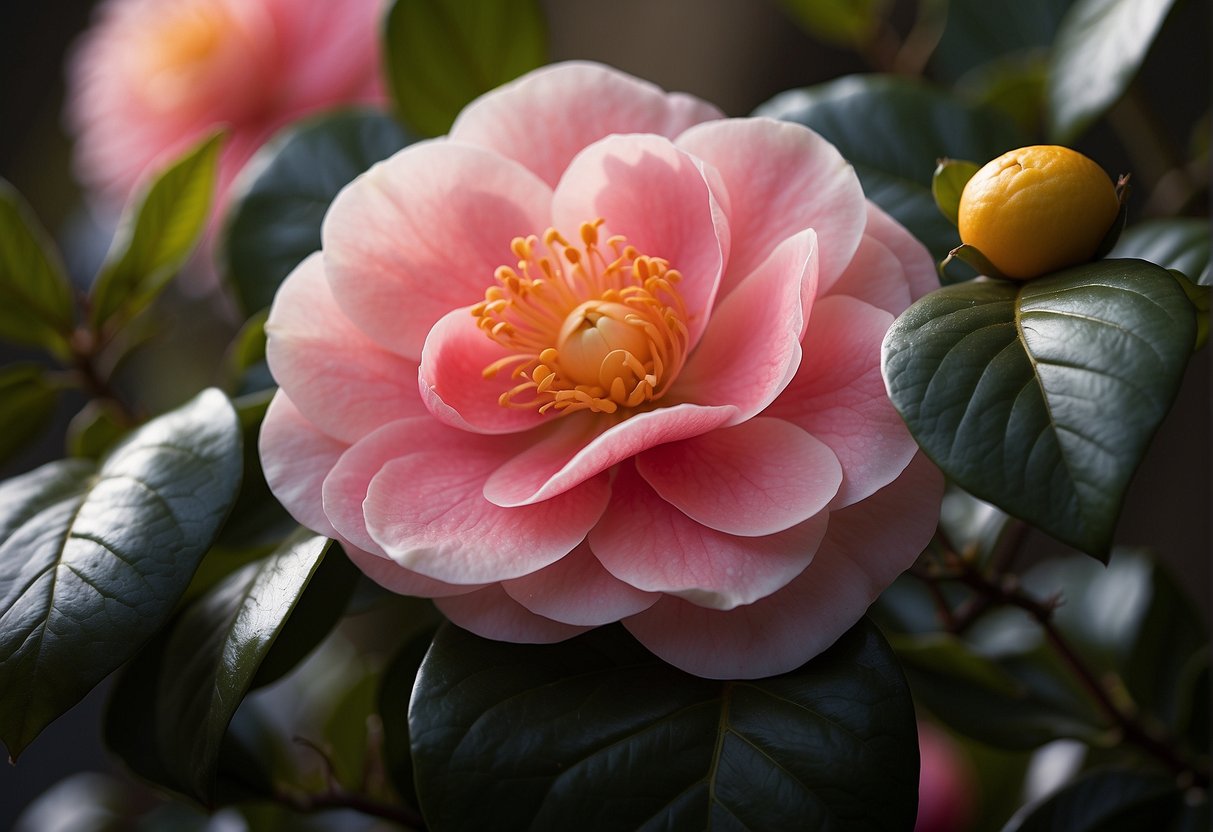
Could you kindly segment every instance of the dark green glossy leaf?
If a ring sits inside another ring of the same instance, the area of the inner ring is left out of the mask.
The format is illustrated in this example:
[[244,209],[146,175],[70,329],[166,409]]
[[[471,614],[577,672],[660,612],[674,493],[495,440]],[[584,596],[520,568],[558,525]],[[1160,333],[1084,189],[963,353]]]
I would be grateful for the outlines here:
[[491,642],[448,625],[440,630],[421,668],[409,715],[419,795],[427,822],[433,830],[526,829],[628,830],[639,829],[736,829],[767,830],[845,828],[904,830],[914,825],[917,786],[917,746],[913,707],[895,658],[876,629],[865,620],[847,633],[831,649],[790,674],[754,681],[711,681],[681,673],[650,655],[619,627],[601,628],[559,645],[537,646]]
[[16,343],[45,347],[62,358],[69,354],[67,340],[74,326],[75,310],[72,291],[54,245],[22,197],[7,181],[0,179],[0,339]]
[[894,324],[886,338],[882,368],[890,396],[924,451],[962,488],[1090,554],[1106,558],[1128,481],[1176,395],[1194,338],[1196,315],[1174,276],[1159,267],[1135,259],[1090,263],[1024,284],[985,280],[946,287],[916,302]]
[[1173,218],[1146,221],[1127,228],[1109,256],[1142,259],[1169,269],[1177,269],[1198,285],[1213,286],[1213,269],[1210,264],[1210,228],[1207,219]]
[[1103,720],[1093,702],[1074,686],[1048,651],[1040,650],[997,657],[984,656],[954,636],[936,633],[895,638],[894,642],[917,701],[929,708],[938,719],[961,734],[999,748],[1026,751],[1058,738],[1078,738],[1092,743],[1106,740],[1109,725]]
[[1165,830],[1179,816],[1182,805],[1182,795],[1171,778],[1151,773],[1127,770],[1104,770],[1092,772],[1063,788],[1026,812],[1019,815],[1004,827],[1004,832],[1139,832],[1144,829]]
[[216,543],[217,547],[236,552],[240,552],[267,547],[273,549],[297,529],[297,524],[273,495],[264,476],[258,451],[258,438],[262,420],[275,391],[270,389],[244,395],[234,400],[244,441],[244,476],[235,506]]
[[46,726],[137,650],[165,622],[233,503],[240,481],[241,442],[234,411],[223,393],[210,389],[177,410],[149,422],[115,447],[99,466],[83,460],[57,461],[0,485],[0,693],[0,735],[14,758]]
[[901,222],[940,260],[959,243],[957,231],[940,213],[931,194],[932,176],[940,157],[983,161],[1027,142],[1014,125],[1001,114],[968,104],[942,91],[906,79],[872,75],[847,77],[821,85],[783,93],[758,109],[755,113],[805,124],[828,138],[854,166],[867,196]]
[[446,133],[460,109],[477,97],[547,62],[546,24],[542,9],[536,0],[394,0],[387,14],[384,31],[387,74],[397,109],[404,122],[422,135],[435,136]]
[[1017,0],[1013,8],[1002,3],[972,1],[949,3],[947,25],[939,44],[931,58],[931,68],[948,80],[957,80],[1006,56],[1012,56],[1026,51],[1049,47],[1053,42],[1057,28],[1071,0]]
[[435,628],[427,628],[408,640],[388,665],[384,672],[379,692],[378,709],[382,719],[384,764],[390,779],[399,794],[409,805],[416,806],[418,802],[414,781],[414,774],[408,720],[407,704],[411,698],[418,671],[434,637]]
[[1067,144],[1120,98],[1137,72],[1175,0],[1075,0],[1058,26],[1048,80],[1048,110],[1050,134],[1055,141]]
[[151,180],[145,192],[128,206],[112,246],[91,290],[91,319],[98,328],[117,315],[127,319],[148,305],[177,273],[191,253],[206,225],[210,209],[222,136],[217,134],[205,139],[176,160]]
[[888,0],[781,0],[782,4],[804,29],[824,42],[847,46],[858,46],[868,42],[886,9]]
[[987,257],[976,247],[964,243],[950,251],[947,257],[940,265],[940,272],[956,259],[971,266],[978,275],[1002,279],[1006,278],[999,269],[991,263]]
[[343,187],[374,164],[410,143],[411,139],[391,118],[373,111],[355,110],[321,116],[285,130],[258,152],[236,184],[224,234],[223,263],[243,309],[250,314],[269,306],[280,283],[305,257],[321,248],[321,223],[331,201]]
[[22,363],[0,368],[0,462],[4,461],[38,435],[46,428],[55,410],[60,392],[47,378],[45,368],[37,364]]
[[[1028,136],[1040,135],[1044,117],[1048,62],[1048,51],[1044,49],[1028,49],[1005,55],[976,68],[957,81],[956,90],[965,99],[1003,112]],[[967,3],[969,6],[994,4]]]
[[159,679],[154,719],[159,755],[171,775],[196,797],[206,802],[212,794],[221,742],[234,713],[332,543],[325,538],[302,529],[268,557],[233,573],[188,607],[175,624],[166,647]]
[[964,160],[944,159],[937,164],[931,183],[931,192],[939,211],[955,226],[958,222],[959,203],[965,185],[980,168],[978,164]]

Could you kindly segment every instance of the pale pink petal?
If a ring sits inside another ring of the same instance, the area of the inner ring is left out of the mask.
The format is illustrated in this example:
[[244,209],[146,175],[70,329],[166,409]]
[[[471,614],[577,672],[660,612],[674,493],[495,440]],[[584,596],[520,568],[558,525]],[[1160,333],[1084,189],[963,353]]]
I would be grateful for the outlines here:
[[517,262],[509,244],[514,237],[541,233],[549,224],[550,189],[522,166],[482,149],[440,139],[412,145],[373,167],[340,192],[327,213],[322,230],[325,268],[335,296],[350,319],[384,347],[418,360],[428,330],[448,311],[483,301],[485,289],[493,284],[496,267]]
[[636,470],[661,497],[695,521],[717,531],[740,536],[770,535],[803,522],[825,508],[837,492],[843,476],[839,462],[829,447],[800,428],[782,420],[759,417],[741,424],[651,449],[636,457]]
[[621,466],[615,479],[610,506],[588,538],[591,547],[603,566],[616,577],[639,589],[680,596],[695,604],[722,610],[753,602],[781,588],[803,571],[812,558],[826,529],[828,515],[824,512],[787,530],[763,537],[743,537],[728,535],[703,526],[661,499],[629,465]]
[[737,411],[732,423],[744,422],[767,406],[787,385],[801,363],[801,343],[816,289],[817,253],[815,232],[807,229],[782,242],[760,266],[720,303],[703,339],[672,388],[670,396],[707,405],[734,405]]
[[577,62],[551,65],[534,71],[474,101],[463,110],[449,132],[452,139],[487,147],[528,167],[553,187],[575,155],[588,145],[611,134],[650,133],[673,138],[694,124],[723,117],[718,108],[686,94],[668,94],[654,85],[599,64]]
[[606,429],[603,420],[581,419],[582,413],[568,417],[548,436],[514,455],[489,477],[484,490],[485,498],[499,506],[520,506],[536,504],[561,494],[621,461],[662,443],[675,441],[711,431],[732,420],[737,410],[730,406],[715,407],[682,404],[636,414]]
[[648,608],[660,598],[657,594],[643,592],[617,579],[604,569],[587,544],[583,542],[569,554],[541,570],[519,578],[503,582],[502,586],[512,598],[536,614],[572,625],[595,626],[614,622]]
[[334,301],[325,275],[322,258],[317,252],[303,261],[280,286],[266,324],[268,364],[274,377],[307,419],[331,435],[351,443],[380,426],[398,419],[427,413],[417,389],[417,363],[382,348],[351,323]]
[[820,299],[814,309],[804,344],[804,358],[798,373],[784,392],[764,413],[795,423],[831,447],[843,466],[843,484],[831,507],[838,508],[861,500],[889,483],[904,469],[918,448],[888,397],[880,369],[881,342],[893,320],[889,313],[844,295]]
[[783,589],[748,606],[726,611],[705,609],[678,598],[665,598],[647,610],[624,621],[626,626],[649,650],[673,665],[696,675],[718,679],[757,678],[791,671],[826,649],[857,621],[894,578],[911,565],[930,540],[936,526],[944,478],[925,457],[919,456],[898,480],[865,501],[830,515],[828,531],[809,567]]
[[259,453],[265,479],[275,497],[298,522],[317,533],[333,536],[334,530],[323,509],[321,498],[321,486],[324,479],[349,445],[322,432],[302,415],[285,393],[280,390],[271,401],[263,420],[259,436]]
[[412,446],[411,452],[386,461],[370,482],[363,508],[368,534],[389,557],[407,568],[440,581],[457,584],[483,583],[517,577],[547,566],[575,548],[600,517],[610,496],[607,475],[586,478],[578,487],[538,504],[504,509],[487,501],[483,495],[485,479],[518,449],[509,439],[465,433],[428,419],[420,419],[410,426],[406,442]]
[[721,288],[722,297],[734,289],[737,283],[763,262],[780,242],[805,228],[816,229],[820,248],[820,280],[823,291],[837,279],[858,245],[865,222],[865,200],[855,172],[834,146],[808,128],[792,123],[762,118],[715,121],[691,128],[677,140],[678,146],[711,164],[719,172],[728,190],[732,246],[725,287]]
[[864,239],[874,241],[897,260],[899,268],[895,268],[882,256],[878,268],[890,272],[875,274],[863,264],[852,263],[837,284],[826,287],[822,294],[851,295],[900,316],[911,302],[901,303],[902,289],[889,289],[889,283],[903,285],[912,302],[939,288],[939,276],[927,247],[876,204],[869,201],[867,205],[867,225],[864,229]]
[[482,371],[490,364],[508,354],[506,350],[487,336],[477,325],[468,308],[460,308],[449,313],[439,320],[430,332],[422,352],[419,381],[422,400],[435,418],[453,427],[484,434],[512,433],[551,423],[552,417],[538,412],[537,408],[505,407],[499,401],[501,394],[517,385],[520,379],[512,378],[508,369],[486,379]]
[[621,235],[642,254],[666,259],[683,277],[676,287],[688,310],[691,342],[694,346],[707,323],[729,250],[729,228],[700,164],[666,139],[652,135],[610,136],[587,148],[572,161],[556,188],[552,206],[554,224],[572,238],[582,222],[604,218],[603,236]]
[[420,597],[435,598],[450,597],[474,592],[483,588],[483,584],[454,585],[434,580],[410,571],[384,556],[365,551],[338,537],[339,541],[350,560],[366,575],[382,587],[398,594]]
[[492,585],[474,593],[435,600],[435,605],[455,624],[475,634],[488,639],[521,643],[552,643],[562,641],[584,632],[591,628],[560,623],[531,612],[509,596],[500,585]]
[[830,295],[845,295],[857,298],[896,316],[911,304],[910,286],[901,263],[889,248],[866,231],[859,248],[839,279],[830,290]]

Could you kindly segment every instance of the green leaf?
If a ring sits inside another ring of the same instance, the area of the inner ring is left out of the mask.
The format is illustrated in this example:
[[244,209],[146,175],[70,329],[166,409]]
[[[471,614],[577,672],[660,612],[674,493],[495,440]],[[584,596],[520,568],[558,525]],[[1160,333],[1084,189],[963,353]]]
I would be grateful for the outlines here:
[[47,379],[45,367],[37,364],[21,363],[11,365],[0,369],[0,464],[24,447],[26,443],[40,434],[47,426],[55,411],[59,398],[59,390]]
[[954,226],[958,223],[959,204],[964,187],[976,172],[980,169],[980,165],[968,161],[949,159],[941,159],[936,167],[931,184],[932,195],[939,210]]
[[409,715],[419,795],[426,820],[435,830],[524,829],[737,829],[766,830],[841,828],[902,831],[914,824],[917,787],[917,741],[913,707],[895,658],[877,630],[864,620],[831,648],[796,671],[769,679],[721,682],[689,676],[651,656],[618,626],[602,628],[557,645],[504,644],[477,637],[449,625],[440,630],[420,669]]
[[1109,256],[1123,258],[1139,258],[1166,268],[1180,271],[1192,281],[1203,286],[1213,286],[1213,269],[1210,257],[1211,244],[1208,221],[1204,219],[1186,218],[1170,218],[1145,221],[1127,228]]
[[445,134],[461,109],[475,98],[547,62],[547,32],[542,8],[536,0],[394,0],[387,14],[384,32],[387,75],[396,106],[403,121],[425,137]]
[[329,540],[302,529],[269,556],[232,574],[187,608],[175,624],[166,647],[159,679],[154,719],[159,755],[169,772],[190,793],[205,802],[211,798],[221,743],[233,714],[332,544]]
[[1121,97],[1136,74],[1175,0],[1075,0],[1062,20],[1057,30],[1048,80],[1048,119],[1051,139],[1061,143],[1070,142]]
[[233,503],[240,481],[241,442],[234,411],[223,393],[210,389],[177,410],[149,422],[115,447],[99,466],[83,460],[56,461],[0,485],[0,693],[0,736],[14,759],[40,731],[131,655],[166,621]]
[[388,775],[400,796],[411,806],[417,806],[418,802],[416,791],[408,721],[407,704],[411,698],[419,669],[434,637],[435,628],[429,626],[408,640],[385,669],[379,691],[378,710],[382,720],[384,764]]
[[222,135],[214,134],[205,139],[177,159],[155,177],[142,195],[128,206],[114,241],[91,291],[91,320],[98,329],[115,316],[130,318],[146,307],[176,274],[188,258],[206,225],[210,210]]
[[1048,47],[1053,43],[1058,26],[1071,0],[1017,0],[1013,7],[999,2],[949,2],[946,28],[929,64],[935,73],[949,80],[958,81],[973,71],[980,71],[991,63],[1009,57]]
[[869,41],[876,26],[887,9],[887,0],[781,0],[782,4],[804,29],[824,42],[846,46],[859,46]]
[[1102,742],[1109,728],[1090,699],[1072,685],[1051,654],[1042,649],[995,658],[983,655],[954,636],[939,633],[899,637],[893,642],[918,702],[926,706],[941,721],[962,734],[998,748],[1026,751],[1058,738],[1076,738],[1091,742]]
[[390,117],[372,111],[354,110],[325,115],[293,126],[279,134],[256,154],[233,188],[233,198],[223,236],[223,251],[220,256],[243,310],[249,314],[269,306],[281,281],[308,255],[321,248],[321,223],[331,201],[344,186],[372,165],[413,141]]
[[962,488],[1095,557],[1105,558],[1129,480],[1178,390],[1194,338],[1195,318],[1192,306],[1172,274],[1139,260],[1114,260],[1081,266],[1024,284],[984,280],[946,287],[916,302],[893,325],[885,339],[882,369],[891,399],[922,448]]
[[[1044,117],[1049,55],[1046,49],[1033,48],[1007,54],[980,66],[965,75],[957,81],[956,90],[962,97],[977,104],[999,110],[1012,119],[1025,135],[1035,136],[1040,133]],[[965,5],[985,5],[993,8],[993,4],[970,4]]]
[[940,260],[960,242],[955,227],[940,214],[930,189],[938,158],[986,160],[1012,148],[1027,144],[1026,138],[1001,114],[968,104],[940,90],[910,80],[884,76],[866,75],[846,77],[806,89],[787,91],[758,108],[755,113],[808,125],[831,141],[854,166],[867,196],[909,229]]
[[56,249],[25,201],[8,182],[0,178],[0,339],[15,343],[43,347],[62,358],[69,354],[68,339],[74,327],[75,313],[72,288],[66,277]]
[[130,429],[124,423],[124,417],[110,404],[102,400],[91,400],[69,422],[65,439],[66,450],[69,456],[91,459],[99,459]]
[[1179,816],[1183,801],[1182,793],[1171,778],[1158,774],[1128,770],[1105,770],[1091,772],[1063,788],[1026,812],[1013,818],[1002,832],[1139,832],[1143,829],[1164,830]]

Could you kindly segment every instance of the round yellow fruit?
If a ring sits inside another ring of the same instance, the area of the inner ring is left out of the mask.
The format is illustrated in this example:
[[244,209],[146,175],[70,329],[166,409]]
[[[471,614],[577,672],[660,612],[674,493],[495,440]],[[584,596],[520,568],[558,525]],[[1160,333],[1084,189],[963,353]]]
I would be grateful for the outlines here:
[[1006,277],[1025,280],[1090,260],[1119,213],[1119,203],[1112,180],[1099,165],[1080,153],[1062,146],[1036,145],[1009,151],[987,163],[965,184],[959,204],[958,223],[961,241],[976,248]]

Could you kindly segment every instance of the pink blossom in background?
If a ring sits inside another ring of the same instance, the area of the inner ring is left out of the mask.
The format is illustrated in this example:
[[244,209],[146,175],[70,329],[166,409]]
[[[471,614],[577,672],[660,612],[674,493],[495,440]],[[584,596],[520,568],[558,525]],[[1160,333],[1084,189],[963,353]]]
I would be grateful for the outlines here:
[[920,721],[918,725],[920,756],[919,804],[914,832],[965,832],[973,827],[978,790],[974,766],[965,756],[963,751],[950,736],[930,723]]
[[345,104],[384,102],[380,77],[379,22],[383,0],[109,0],[99,6],[94,23],[76,46],[69,65],[68,122],[75,136],[76,170],[82,181],[109,203],[124,203],[146,170],[169,160],[220,126],[230,131],[220,161],[218,190],[220,207],[235,174],[271,135],[286,124],[315,111]]
[[938,284],[929,254],[911,235],[865,198],[853,170],[829,143],[805,127],[766,119],[724,119],[713,106],[598,65],[578,63],[544,67],[471,103],[444,138],[413,145],[371,169],[340,193],[325,219],[322,250],[302,263],[279,290],[268,324],[270,368],[280,385],[259,440],[270,487],[301,523],[340,540],[362,571],[393,591],[431,597],[455,623],[489,638],[550,643],[619,619],[651,651],[686,671],[715,678],[760,677],[795,668],[830,645],[915,558],[935,531],[942,477],[926,462],[887,399],[879,368],[881,340],[896,314]]

